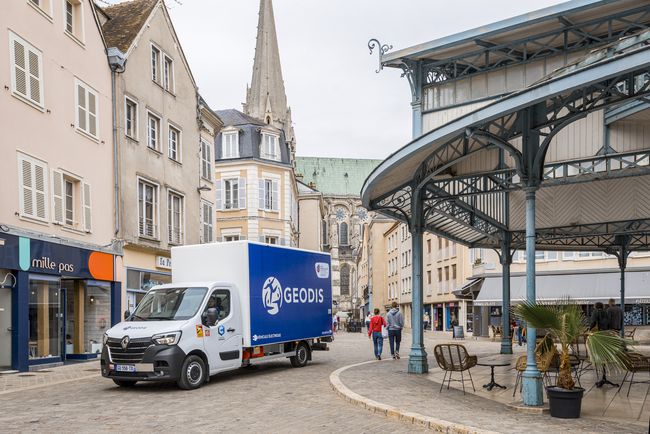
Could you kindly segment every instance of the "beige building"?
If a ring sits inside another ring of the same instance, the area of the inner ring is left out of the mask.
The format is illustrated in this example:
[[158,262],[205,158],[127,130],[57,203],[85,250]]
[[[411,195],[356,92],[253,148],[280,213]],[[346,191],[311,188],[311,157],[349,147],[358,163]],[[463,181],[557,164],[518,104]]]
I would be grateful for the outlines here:
[[177,245],[198,243],[201,238],[202,195],[199,191],[210,187],[201,173],[201,135],[197,117],[199,105],[196,85],[173,27],[163,0],[133,0],[105,8],[104,32],[108,46],[118,48],[124,55],[125,67],[116,70],[117,157],[119,165],[117,237],[124,243],[124,288],[126,292],[125,309],[132,311],[148,288],[155,284],[170,282],[170,247]]
[[325,208],[322,193],[307,185],[298,180],[298,197],[299,219],[299,242],[298,247],[316,251],[321,251],[323,244],[322,222],[325,214]]
[[100,347],[103,333],[111,324],[119,311],[119,276],[115,275],[115,259],[119,263],[119,246],[113,244],[113,148],[111,118],[111,77],[96,9],[92,1],[13,0],[0,2],[0,80],[4,88],[0,98],[3,157],[0,162],[3,179],[0,190],[3,205],[0,210],[0,371],[10,367],[23,371],[60,363],[71,358],[92,358]]
[[359,250],[356,258],[355,269],[359,270],[352,288],[351,298],[355,315],[361,318],[378,307],[383,314],[390,304],[388,280],[388,265],[384,253],[386,249],[385,244],[386,240],[385,234],[394,224],[393,220],[380,216],[376,216],[362,226],[361,235],[362,239],[359,244]]

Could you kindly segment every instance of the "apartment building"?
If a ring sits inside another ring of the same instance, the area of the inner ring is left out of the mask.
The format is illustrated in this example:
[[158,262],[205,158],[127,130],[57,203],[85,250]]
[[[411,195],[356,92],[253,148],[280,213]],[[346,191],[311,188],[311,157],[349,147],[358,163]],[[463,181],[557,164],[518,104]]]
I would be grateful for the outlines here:
[[115,71],[117,151],[119,177],[118,190],[118,216],[116,224],[117,237],[124,243],[123,281],[126,292],[125,309],[132,310],[152,285],[170,282],[171,267],[170,250],[172,246],[198,243],[202,238],[203,224],[198,224],[209,204],[202,192],[211,190],[206,152],[211,141],[206,131],[202,132],[198,122],[199,98],[195,82],[163,0],[134,0],[103,8],[102,26],[108,46],[117,48],[123,54],[124,66]]
[[0,189],[3,205],[0,209],[0,370],[11,368],[23,371],[62,363],[67,359],[96,358],[104,331],[119,319],[121,309],[119,276],[113,272],[121,264],[119,246],[113,243],[113,150],[111,118],[111,77],[97,12],[91,0],[13,0],[0,2],[0,80],[4,89],[0,97],[0,106],[4,156],[0,161],[0,171],[4,174]]

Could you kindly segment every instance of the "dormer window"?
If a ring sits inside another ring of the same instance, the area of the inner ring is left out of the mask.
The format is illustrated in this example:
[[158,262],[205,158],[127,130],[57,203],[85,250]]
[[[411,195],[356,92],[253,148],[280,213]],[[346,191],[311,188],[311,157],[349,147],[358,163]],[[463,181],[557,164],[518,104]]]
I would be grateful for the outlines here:
[[279,140],[279,136],[274,134],[263,132],[260,152],[261,158],[266,159],[278,161],[280,160]]
[[239,158],[239,149],[238,130],[226,132],[222,132],[222,158],[226,159],[231,158]]

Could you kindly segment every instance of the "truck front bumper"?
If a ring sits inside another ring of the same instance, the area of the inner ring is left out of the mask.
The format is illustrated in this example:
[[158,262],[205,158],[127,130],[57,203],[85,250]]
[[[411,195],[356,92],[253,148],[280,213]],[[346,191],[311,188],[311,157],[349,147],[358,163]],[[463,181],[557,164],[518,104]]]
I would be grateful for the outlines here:
[[[152,345],[145,350],[142,360],[137,363],[131,363],[126,365],[134,366],[136,372],[124,372],[115,370],[117,364],[111,359],[108,347],[104,346],[101,356],[101,372],[103,377],[119,380],[146,381],[174,381],[178,380],[183,362],[186,356],[185,352],[176,345],[171,346],[165,345]],[[118,363],[121,365],[125,363]]]

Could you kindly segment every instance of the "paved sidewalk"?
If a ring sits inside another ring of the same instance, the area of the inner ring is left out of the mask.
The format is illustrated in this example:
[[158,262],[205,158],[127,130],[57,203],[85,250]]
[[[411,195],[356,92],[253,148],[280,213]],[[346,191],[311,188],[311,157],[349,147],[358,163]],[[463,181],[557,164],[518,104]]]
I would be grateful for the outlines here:
[[96,377],[100,375],[100,368],[99,361],[88,361],[36,371],[0,375],[0,395],[21,390],[28,390],[41,387],[86,379]]
[[[429,354],[429,363],[432,373],[428,375],[412,375],[407,373],[407,358],[410,336],[406,335],[402,341],[406,344],[406,351],[402,350],[404,357],[397,362],[392,359],[358,365],[343,369],[333,376],[338,378],[343,389],[347,388],[352,401],[375,412],[382,412],[387,415],[404,420],[414,419],[418,423],[422,423],[422,419],[447,422],[447,426],[432,422],[429,426],[451,432],[476,431],[550,433],[576,430],[581,432],[642,433],[648,432],[648,418],[650,414],[650,398],[643,392],[641,416],[633,416],[625,419],[608,417],[585,417],[575,420],[552,419],[549,414],[528,414],[519,412],[491,397],[481,387],[489,371],[483,372],[473,369],[474,379],[478,394],[464,393],[453,386],[439,394],[441,375],[438,375],[435,359]],[[473,354],[483,355],[496,353],[499,349],[498,343],[479,341],[464,341]],[[428,335],[425,339],[428,349],[445,338]],[[511,384],[497,380],[509,386],[503,395],[509,395],[509,402],[513,401]],[[379,409],[366,403],[369,399],[379,403]],[[606,394],[610,398],[616,390],[607,390]],[[408,415],[404,417],[397,416],[396,411]],[[515,352],[522,352],[524,348],[516,348]],[[616,400],[624,401],[624,397],[618,396]],[[414,415],[424,416],[419,421]]]

